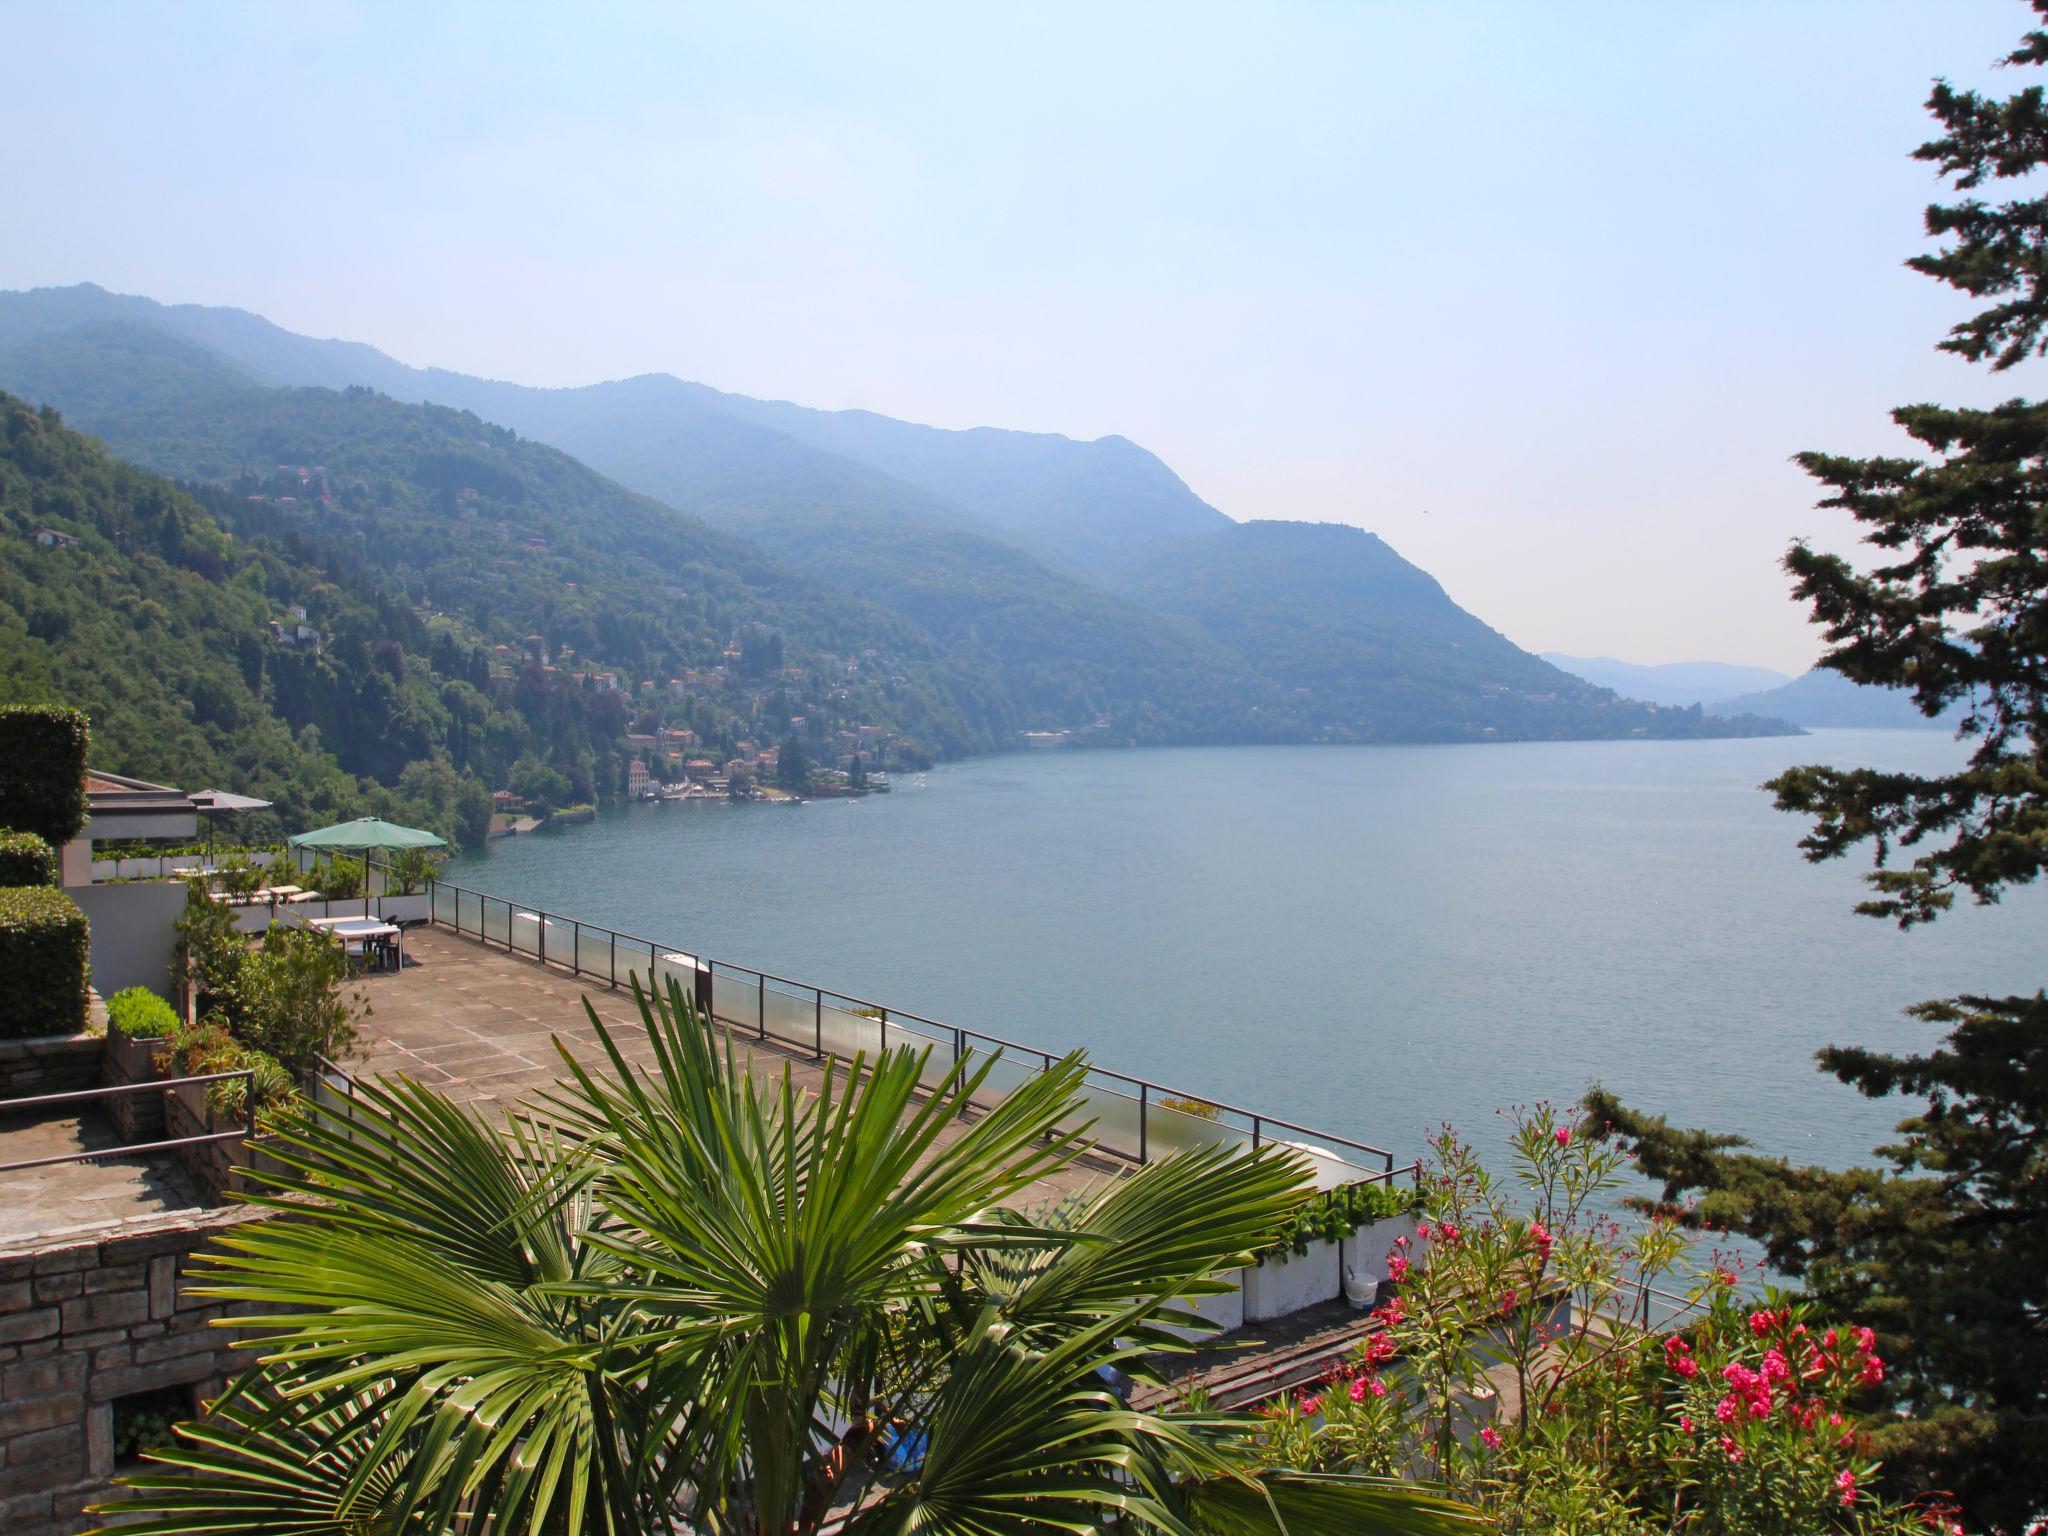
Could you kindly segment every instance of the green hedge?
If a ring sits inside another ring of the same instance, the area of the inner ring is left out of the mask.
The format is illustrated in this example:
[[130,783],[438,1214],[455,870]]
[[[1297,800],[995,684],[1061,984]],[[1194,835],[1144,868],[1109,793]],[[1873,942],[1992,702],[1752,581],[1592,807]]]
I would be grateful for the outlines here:
[[45,839],[31,832],[0,831],[0,887],[58,886],[58,861],[54,850]]
[[50,887],[0,887],[0,1037],[19,1038],[75,1034],[86,1025],[89,940],[86,917],[69,897]]
[[84,784],[89,733],[86,716],[79,711],[51,706],[0,706],[0,827],[35,833],[56,848],[76,836],[86,821],[87,807]]
[[178,1031],[181,1022],[179,1016],[169,1003],[145,987],[136,986],[123,990],[107,1000],[109,1026],[132,1040],[145,1040],[169,1037]]

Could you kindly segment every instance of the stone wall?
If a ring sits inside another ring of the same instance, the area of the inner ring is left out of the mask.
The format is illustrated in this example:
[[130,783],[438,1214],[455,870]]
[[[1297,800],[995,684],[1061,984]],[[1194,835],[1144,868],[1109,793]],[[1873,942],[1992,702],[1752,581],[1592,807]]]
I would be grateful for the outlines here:
[[151,1213],[84,1235],[51,1234],[0,1254],[0,1530],[11,1536],[65,1536],[100,1523],[82,1511],[113,1495],[115,1414],[123,1398],[175,1388],[188,1412],[249,1360],[228,1350],[238,1331],[212,1325],[232,1309],[187,1293],[186,1277],[195,1253],[221,1232],[264,1213],[237,1208],[202,1212]]
[[64,1092],[80,1091],[101,1086],[101,1040],[88,1034],[23,1039],[0,1040],[0,1101]]

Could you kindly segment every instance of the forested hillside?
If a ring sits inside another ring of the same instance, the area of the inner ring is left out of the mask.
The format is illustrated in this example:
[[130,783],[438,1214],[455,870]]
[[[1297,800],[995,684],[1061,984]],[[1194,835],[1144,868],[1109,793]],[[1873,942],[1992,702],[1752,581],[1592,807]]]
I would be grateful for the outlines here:
[[[191,788],[221,787],[274,800],[279,810],[251,827],[265,833],[368,812],[389,815],[459,836],[478,836],[491,808],[484,779],[456,767],[444,751],[458,716],[444,695],[449,687],[405,647],[425,632],[416,614],[307,562],[305,550],[231,538],[200,503],[158,478],[114,460],[97,444],[10,396],[0,395],[0,701],[71,703],[89,712],[94,766]],[[286,650],[273,641],[267,623],[294,602],[316,609],[334,637],[331,647]],[[463,685],[454,685],[480,733],[520,731]],[[357,777],[386,754],[398,760],[387,790]]]

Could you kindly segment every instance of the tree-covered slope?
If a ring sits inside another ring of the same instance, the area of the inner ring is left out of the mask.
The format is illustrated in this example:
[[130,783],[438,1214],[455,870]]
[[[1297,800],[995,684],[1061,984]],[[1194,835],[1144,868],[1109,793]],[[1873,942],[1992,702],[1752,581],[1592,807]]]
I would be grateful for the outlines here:
[[[716,664],[739,625],[766,623],[799,648],[851,655],[875,650],[905,682],[892,698],[873,700],[874,723],[898,727],[945,756],[983,749],[1013,725],[1003,701],[956,673],[931,638],[879,608],[807,576],[750,543],[618,486],[565,454],[453,409],[405,404],[363,389],[185,388],[207,353],[185,341],[133,327],[97,326],[45,336],[0,351],[0,387],[32,389],[127,458],[170,476],[231,486],[430,608],[459,615],[483,638],[514,644],[533,633],[587,661],[662,678]],[[149,359],[163,389],[109,400],[105,337],[119,334],[123,355]]]
[[[491,806],[483,779],[453,763],[445,751],[458,714],[468,709],[480,731],[502,730],[517,744],[521,729],[464,684],[460,699],[407,646],[425,639],[418,616],[275,545],[230,537],[203,504],[159,478],[115,460],[98,444],[11,396],[0,395],[0,701],[65,703],[89,712],[94,766],[190,788],[221,787],[275,800],[278,812],[257,822],[256,831],[296,829],[370,811],[434,827],[451,836],[479,833]],[[294,602],[316,611],[333,643],[318,649],[281,648],[266,626]],[[64,536],[46,547],[34,537],[45,530]]]
[[1242,523],[1162,559],[1139,581],[1137,590],[1164,611],[1182,616],[1273,679],[1312,727],[1335,740],[1415,741],[1730,734],[1731,726],[1691,710],[1660,709],[1619,699],[1525,652],[1451,601],[1438,583],[1371,534],[1348,525],[1277,522]]
[[1303,723],[1274,687],[1241,658],[1188,626],[1041,564],[1026,554],[973,531],[911,516],[842,512],[832,518],[762,514],[738,523],[749,535],[792,562],[909,617],[944,643],[960,663],[997,677],[1033,728],[1081,728],[1107,723],[1096,735],[1105,742],[1170,743],[1233,743],[1303,739]]

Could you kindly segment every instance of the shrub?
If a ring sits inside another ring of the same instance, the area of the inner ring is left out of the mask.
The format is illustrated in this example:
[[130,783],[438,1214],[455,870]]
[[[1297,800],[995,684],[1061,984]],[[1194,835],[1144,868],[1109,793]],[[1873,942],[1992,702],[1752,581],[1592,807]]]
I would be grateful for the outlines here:
[[89,936],[86,917],[69,897],[47,886],[0,887],[0,999],[0,1037],[20,1038],[78,1033],[86,1025]]
[[340,990],[347,968],[341,947],[320,933],[274,925],[266,932],[259,948],[245,954],[230,995],[234,1031],[240,1040],[271,1055],[295,1072],[312,1069],[317,1055],[337,1059],[354,1052],[358,1035],[352,1021],[361,997],[344,995]]
[[[237,1040],[225,1016],[216,1012],[188,1025],[180,1022],[153,1057],[158,1070],[174,1076],[198,1076],[247,1070],[253,1071],[259,1116],[266,1116],[290,1105],[297,1097],[292,1077],[274,1058]],[[232,1078],[207,1085],[207,1106],[214,1114],[231,1117],[246,1114],[246,1082]]]
[[56,848],[74,838],[86,822],[87,809],[84,784],[88,738],[87,718],[78,711],[48,706],[19,705],[0,707],[0,826],[34,833]]
[[1600,1531],[1603,1536],[1661,1536],[1673,1530],[1765,1536],[1836,1532],[1891,1536],[1951,1529],[1935,1507],[1905,1508],[1878,1497],[1867,1441],[1851,1428],[1858,1401],[1884,1374],[1868,1329],[1826,1326],[1803,1305],[1772,1294],[1744,1301],[1733,1269],[1718,1256],[1687,1289],[1684,1331],[1661,1333],[1649,1325],[1647,1288],[1677,1274],[1688,1244],[1668,1220],[1656,1219],[1629,1233],[1606,1213],[1626,1165],[1619,1152],[1543,1107],[1517,1117],[1511,1142],[1519,1192],[1495,1180],[1449,1131],[1433,1140],[1438,1164],[1425,1187],[1426,1220],[1388,1266],[1400,1292],[1348,1363],[1304,1395],[1286,1399],[1269,1414],[1265,1440],[1277,1459],[1298,1469],[1428,1478],[1482,1509],[1498,1532]]
[[177,1031],[181,1022],[179,1016],[169,1003],[145,987],[136,986],[123,990],[107,1000],[108,1024],[130,1040],[149,1040],[169,1037]]
[[331,900],[346,900],[361,896],[364,891],[364,867],[362,861],[342,856],[322,856],[312,867],[307,876],[310,886]]
[[59,884],[57,856],[51,846],[44,838],[29,832],[0,831],[0,887],[35,886],[55,887]]

